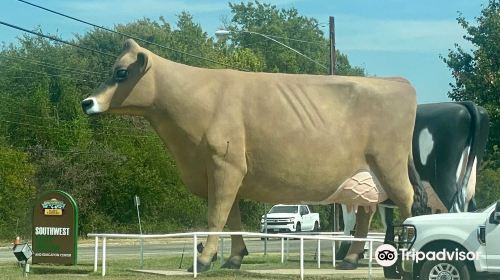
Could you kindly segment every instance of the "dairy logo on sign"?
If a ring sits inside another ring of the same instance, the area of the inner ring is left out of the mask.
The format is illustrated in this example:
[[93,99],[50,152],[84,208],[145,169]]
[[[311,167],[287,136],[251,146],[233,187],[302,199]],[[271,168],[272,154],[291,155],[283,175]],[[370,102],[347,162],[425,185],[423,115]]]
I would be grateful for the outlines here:
[[62,216],[63,211],[66,205],[63,201],[60,201],[54,198],[43,202],[41,205],[44,211],[44,215],[49,216]]

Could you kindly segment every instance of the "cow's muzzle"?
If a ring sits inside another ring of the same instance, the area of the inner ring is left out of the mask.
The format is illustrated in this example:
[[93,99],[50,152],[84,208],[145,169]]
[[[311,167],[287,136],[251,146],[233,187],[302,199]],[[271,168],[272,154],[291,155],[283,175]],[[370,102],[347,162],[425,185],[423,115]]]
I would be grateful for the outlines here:
[[81,104],[82,106],[83,111],[87,114],[89,114],[91,113],[90,110],[94,105],[94,100],[92,98],[88,98],[88,99],[83,100]]

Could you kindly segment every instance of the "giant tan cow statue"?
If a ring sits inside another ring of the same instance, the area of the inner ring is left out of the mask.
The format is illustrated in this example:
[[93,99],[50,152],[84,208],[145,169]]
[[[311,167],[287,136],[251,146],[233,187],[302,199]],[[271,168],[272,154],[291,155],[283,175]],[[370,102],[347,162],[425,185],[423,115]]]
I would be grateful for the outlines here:
[[[357,211],[358,228],[355,236],[366,236],[373,207],[378,203],[389,198],[399,207],[403,218],[411,216],[414,193],[408,174],[408,165],[411,160],[412,133],[415,119],[416,99],[414,90],[407,81],[400,79],[384,79],[357,77],[255,73],[227,70],[203,69],[180,64],[164,59],[141,47],[134,40],[127,40],[121,53],[113,67],[113,76],[81,103],[86,114],[96,114],[105,112],[143,116],[150,122],[176,161],[182,180],[195,195],[208,198],[208,226],[210,231],[222,231],[226,223],[230,230],[242,230],[238,202],[242,198],[271,203],[305,203],[318,204],[345,203]],[[246,251],[242,236],[232,236],[231,256],[223,267],[239,268]],[[198,267],[201,271],[209,269],[211,260],[216,252],[218,236],[209,236],[202,254],[198,257]],[[363,244],[353,243],[345,260],[349,263],[356,263]]]

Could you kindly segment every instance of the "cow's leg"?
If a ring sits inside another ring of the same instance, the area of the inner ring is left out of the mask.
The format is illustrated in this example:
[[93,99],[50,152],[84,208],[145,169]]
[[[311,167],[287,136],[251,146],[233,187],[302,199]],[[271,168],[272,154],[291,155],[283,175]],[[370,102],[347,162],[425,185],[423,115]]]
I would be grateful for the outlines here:
[[[244,256],[249,255],[243,239],[241,235],[231,235],[231,254],[229,258],[222,266],[222,268],[235,269],[239,269],[243,260]],[[227,225],[230,231],[242,231],[242,226],[239,205],[238,200],[235,200],[232,207],[228,218]]]
[[[232,207],[234,203],[246,170],[245,160],[244,155],[240,155],[232,152],[228,142],[227,146],[222,149],[218,149],[214,146],[214,152],[207,160],[208,202],[208,229],[212,232],[221,232],[225,225]],[[197,267],[200,272],[210,269],[210,263],[218,248],[218,235],[210,235],[207,239],[206,245],[203,250],[197,261]],[[192,271],[191,267],[188,271]]]
[[465,200],[465,207],[464,212],[474,212],[476,209],[475,200],[474,200],[476,181],[477,159],[478,158],[474,158],[474,160],[468,182],[465,186],[466,191]]
[[342,204],[342,210],[344,225],[344,234],[346,235],[350,235],[351,231],[355,229],[354,228],[356,224],[356,213],[353,212],[355,211],[351,211],[349,212],[346,205]]
[[392,208],[387,208],[385,209],[384,210],[384,214],[382,218],[385,230],[386,233],[384,242],[393,245],[394,239],[394,209]]
[[[357,268],[358,261],[361,254],[363,253],[364,249],[365,242],[356,241],[352,243],[346,256],[342,262],[336,269],[353,269]],[[355,232],[354,237],[359,238],[365,238],[368,233],[369,227],[373,213],[370,209],[367,213],[363,207],[359,207],[356,216],[356,228]]]
[[[397,247],[395,243],[395,238],[393,222],[394,220],[394,210],[392,207],[388,207],[384,209],[384,214],[381,220],[385,221],[384,223],[386,231],[384,232],[386,232],[384,240],[384,244],[388,244]],[[389,279],[397,279],[401,278],[397,270],[398,264],[397,262],[396,264],[391,266],[385,267],[383,268],[384,272],[384,276]]]
[[386,208],[383,206],[379,205],[378,207],[378,211],[381,222],[384,228],[384,231],[387,230],[386,212]]
[[[391,162],[389,158],[384,159],[382,158],[376,159],[373,167],[376,175],[387,194],[389,198],[400,209],[400,216],[403,221],[407,218],[411,216],[415,193],[413,186],[410,180],[410,176],[412,177],[414,182],[420,184],[418,174],[414,171],[413,160],[411,158],[406,161],[407,166],[400,164],[406,160],[400,158],[400,160],[394,159],[394,163],[401,163],[395,166],[386,163]],[[385,215],[387,226],[386,235],[384,243],[393,244],[394,240],[394,232],[392,215],[394,209],[388,208]],[[384,275],[389,278],[399,277],[396,273],[396,266],[392,266],[390,267],[384,268]],[[426,205],[425,194],[424,197],[420,197]],[[426,192],[422,188],[420,191]],[[417,206],[422,207],[422,205]]]
[[[353,210],[349,212],[345,204],[342,204],[342,211],[344,226],[344,234],[346,235],[350,235],[351,231],[355,229],[354,228],[356,223],[356,215]],[[335,257],[339,260],[345,258],[349,249],[351,242],[349,241],[342,241],[339,249],[337,252]]]
[[[414,191],[408,175],[409,171],[408,162],[408,158],[393,159],[381,157],[379,158],[375,158],[371,163],[372,170],[387,194],[389,199],[399,208],[401,220],[404,220],[412,216],[412,212],[411,212],[414,199]],[[389,162],[398,163],[394,165],[388,164]],[[391,154],[388,150],[387,154]]]

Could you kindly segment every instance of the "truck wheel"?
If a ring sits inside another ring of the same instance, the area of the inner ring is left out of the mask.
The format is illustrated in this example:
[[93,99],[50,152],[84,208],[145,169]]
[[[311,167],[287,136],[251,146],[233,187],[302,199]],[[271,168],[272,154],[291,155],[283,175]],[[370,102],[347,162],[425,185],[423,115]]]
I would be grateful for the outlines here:
[[315,221],[314,228],[313,227],[313,232],[318,232],[319,230],[319,225],[317,221]]
[[462,280],[470,280],[470,273],[466,264],[466,263],[459,261],[426,261],[422,266],[420,273],[420,279],[423,280],[439,279]]

